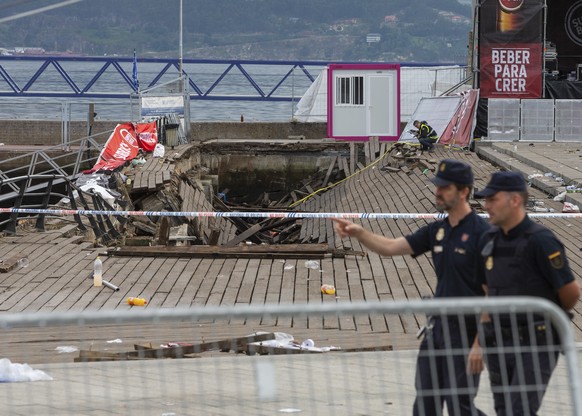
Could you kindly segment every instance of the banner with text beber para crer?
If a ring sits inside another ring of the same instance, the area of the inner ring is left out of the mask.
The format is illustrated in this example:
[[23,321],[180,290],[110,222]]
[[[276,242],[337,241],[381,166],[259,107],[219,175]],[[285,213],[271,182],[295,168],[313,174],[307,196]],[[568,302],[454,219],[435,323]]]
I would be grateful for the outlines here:
[[542,97],[543,63],[543,12],[544,0],[482,0],[479,12],[479,36],[480,96],[486,98],[538,98]]

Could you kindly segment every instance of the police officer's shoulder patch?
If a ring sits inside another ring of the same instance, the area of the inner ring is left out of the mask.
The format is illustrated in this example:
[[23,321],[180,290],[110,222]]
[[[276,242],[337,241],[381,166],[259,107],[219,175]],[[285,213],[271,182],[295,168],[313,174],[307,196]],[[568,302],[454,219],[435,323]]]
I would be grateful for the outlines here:
[[548,260],[549,259],[552,266],[556,269],[560,269],[564,266],[564,262],[563,257],[560,251],[556,251],[548,256]]

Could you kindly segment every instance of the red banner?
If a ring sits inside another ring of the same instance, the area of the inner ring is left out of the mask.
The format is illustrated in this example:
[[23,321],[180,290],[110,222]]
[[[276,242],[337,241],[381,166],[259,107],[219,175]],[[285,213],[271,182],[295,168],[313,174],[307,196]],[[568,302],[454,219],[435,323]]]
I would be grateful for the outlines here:
[[107,141],[96,163],[92,169],[84,171],[82,173],[93,173],[99,171],[112,171],[122,165],[127,161],[134,159],[138,154],[140,147],[147,152],[153,151],[158,141],[157,126],[155,121],[150,123],[139,123],[135,125],[131,123],[118,124]]
[[515,43],[510,45],[499,44],[495,45],[482,45],[480,49],[481,63],[481,77],[480,88],[482,96],[488,98],[540,98],[542,94],[542,44],[519,44]]
[[158,142],[157,128],[156,121],[149,123],[140,123],[136,125],[136,132],[138,140],[139,146],[148,152],[152,152]]
[[538,98],[542,97],[543,65],[542,35],[543,29],[542,17],[544,0],[482,0],[480,10],[480,46],[479,50],[480,68],[480,95],[485,98]]
[[449,123],[443,132],[440,136],[438,143],[456,146],[465,147],[469,146],[473,131],[473,123],[475,116],[476,109],[480,91],[473,89],[461,92],[461,101]]
[[96,163],[92,169],[84,171],[82,173],[93,173],[99,171],[111,171],[124,164],[126,161],[131,160],[137,156],[139,148],[135,130],[133,123],[126,123],[124,124],[118,124],[107,141]]

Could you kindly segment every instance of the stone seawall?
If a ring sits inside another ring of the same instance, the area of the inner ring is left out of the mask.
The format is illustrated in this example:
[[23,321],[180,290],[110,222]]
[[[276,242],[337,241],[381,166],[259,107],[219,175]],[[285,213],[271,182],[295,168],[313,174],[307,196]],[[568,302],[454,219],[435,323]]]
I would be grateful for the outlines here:
[[[320,139],[327,137],[327,123],[321,123],[268,122],[193,122],[190,135],[192,141],[201,141],[211,139],[217,139],[221,140],[236,139],[253,140]],[[58,145],[62,143],[62,130],[63,126],[60,121],[32,120],[0,120],[0,143],[7,145],[16,145],[31,146],[38,145],[47,146]],[[91,135],[97,135],[96,140],[104,143],[117,123],[112,121],[95,121],[91,131]],[[72,121],[69,127],[71,141],[88,136],[88,131],[87,121]]]

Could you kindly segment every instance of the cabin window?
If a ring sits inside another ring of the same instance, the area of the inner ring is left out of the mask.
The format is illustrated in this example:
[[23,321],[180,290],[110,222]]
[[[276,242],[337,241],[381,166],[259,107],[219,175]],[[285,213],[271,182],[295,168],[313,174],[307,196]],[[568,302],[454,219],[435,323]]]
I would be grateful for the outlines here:
[[336,77],[336,104],[341,105],[364,105],[364,76],[349,76],[347,77]]

